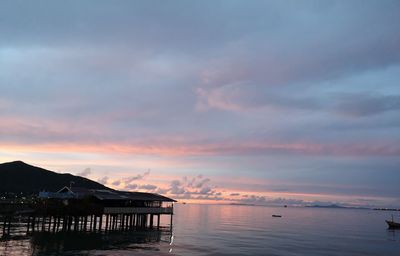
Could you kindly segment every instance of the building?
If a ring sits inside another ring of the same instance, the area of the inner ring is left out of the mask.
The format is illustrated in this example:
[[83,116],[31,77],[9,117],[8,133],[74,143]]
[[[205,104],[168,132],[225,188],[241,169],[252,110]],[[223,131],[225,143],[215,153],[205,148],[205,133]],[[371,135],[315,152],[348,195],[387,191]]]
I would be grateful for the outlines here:
[[[11,223],[17,216],[25,216],[27,227],[27,233],[38,231],[52,232],[65,231],[79,231],[106,232],[118,230],[133,230],[147,228],[155,228],[160,229],[160,217],[167,215],[170,221],[170,228],[172,228],[173,206],[175,200],[158,194],[138,192],[131,192],[112,190],[100,190],[75,187],[65,187],[56,192],[40,192],[37,202],[29,206],[29,211],[15,211],[4,216],[3,231],[3,237],[10,234]],[[156,223],[154,220],[156,216]]]
[[56,192],[39,192],[39,198],[50,201],[62,201],[64,205],[77,204],[87,202],[89,202],[101,208],[104,214],[111,213],[141,213],[164,214],[173,214],[173,203],[177,201],[159,194],[139,192],[132,192],[112,190],[102,190],[90,189],[75,187],[65,187]]

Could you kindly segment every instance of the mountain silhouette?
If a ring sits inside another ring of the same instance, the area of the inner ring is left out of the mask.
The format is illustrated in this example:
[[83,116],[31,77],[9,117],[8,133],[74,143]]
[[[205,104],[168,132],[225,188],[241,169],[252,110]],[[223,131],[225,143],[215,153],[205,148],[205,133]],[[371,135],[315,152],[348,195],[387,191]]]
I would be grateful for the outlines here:
[[101,184],[86,178],[66,173],[65,175],[27,164],[21,161],[14,161],[0,164],[0,193],[8,192],[15,193],[33,194],[42,191],[48,191],[55,192],[65,186],[69,186],[72,182],[73,186],[91,189],[111,189]]

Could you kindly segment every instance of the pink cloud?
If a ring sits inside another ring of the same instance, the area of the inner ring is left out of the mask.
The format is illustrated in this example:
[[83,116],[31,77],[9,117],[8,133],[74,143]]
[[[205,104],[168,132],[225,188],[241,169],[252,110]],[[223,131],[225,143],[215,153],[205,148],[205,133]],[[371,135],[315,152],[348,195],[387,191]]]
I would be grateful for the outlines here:
[[26,144],[19,142],[0,142],[1,146],[6,147],[11,151],[61,152],[90,152],[95,153],[118,154],[152,155],[173,156],[192,156],[238,155],[288,154],[322,155],[345,156],[400,156],[400,150],[399,143],[372,143],[372,142],[361,144],[348,143],[328,144],[304,143],[290,143],[233,141],[216,143],[203,143],[197,144],[194,142],[183,143],[172,140],[149,143],[123,143],[103,142],[93,143],[95,142],[70,143],[66,142],[48,143],[30,143]]

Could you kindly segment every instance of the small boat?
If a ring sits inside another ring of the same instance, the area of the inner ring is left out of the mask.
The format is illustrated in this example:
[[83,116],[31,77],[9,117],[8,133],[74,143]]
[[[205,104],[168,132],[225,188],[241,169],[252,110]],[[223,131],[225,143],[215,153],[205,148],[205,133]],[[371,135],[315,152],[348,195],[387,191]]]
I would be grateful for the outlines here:
[[386,220],[387,225],[388,223],[389,229],[400,229],[400,223],[394,222],[395,221]]
[[279,217],[279,218],[283,216],[281,215],[273,214],[272,217]]
[[392,220],[385,220],[389,227],[389,229],[400,229],[400,223],[394,221],[393,216],[392,214]]

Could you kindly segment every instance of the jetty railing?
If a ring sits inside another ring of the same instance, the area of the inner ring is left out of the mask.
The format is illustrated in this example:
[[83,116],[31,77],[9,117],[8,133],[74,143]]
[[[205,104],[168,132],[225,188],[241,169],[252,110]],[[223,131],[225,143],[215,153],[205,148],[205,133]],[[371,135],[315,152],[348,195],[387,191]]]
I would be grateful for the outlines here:
[[116,214],[120,213],[129,214],[173,214],[173,208],[171,207],[121,207],[105,207],[104,210],[104,214]]

